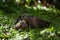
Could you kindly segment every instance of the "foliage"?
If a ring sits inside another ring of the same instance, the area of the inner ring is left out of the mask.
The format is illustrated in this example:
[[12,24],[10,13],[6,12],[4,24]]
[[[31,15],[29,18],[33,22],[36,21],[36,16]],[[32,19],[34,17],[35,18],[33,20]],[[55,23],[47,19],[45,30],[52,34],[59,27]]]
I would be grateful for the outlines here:
[[[8,39],[8,40],[22,40],[26,38],[30,38],[31,40],[60,40],[60,37],[57,35],[60,34],[59,31],[60,31],[60,11],[58,10],[55,7],[54,8],[49,7],[48,9],[47,7],[43,7],[42,5],[39,4],[37,6],[29,6],[29,5],[26,5],[29,4],[29,3],[31,0],[26,0],[28,3],[24,5],[24,6],[16,5],[14,0],[13,1],[12,0],[7,0],[7,1],[5,0],[5,1],[0,0],[0,2],[1,4],[0,4],[0,24],[2,25],[0,26],[0,39],[4,39],[5,40],[5,39]],[[37,16],[43,18],[43,19],[51,22],[50,28],[40,29],[40,28],[34,28],[32,29],[28,27],[29,28],[24,30],[22,29],[22,30],[16,30],[16,29],[13,29],[14,26],[16,25],[14,24],[16,22],[16,20],[18,17],[25,13],[29,15]],[[21,1],[21,0],[20,1]],[[6,2],[5,1],[6,1]]]

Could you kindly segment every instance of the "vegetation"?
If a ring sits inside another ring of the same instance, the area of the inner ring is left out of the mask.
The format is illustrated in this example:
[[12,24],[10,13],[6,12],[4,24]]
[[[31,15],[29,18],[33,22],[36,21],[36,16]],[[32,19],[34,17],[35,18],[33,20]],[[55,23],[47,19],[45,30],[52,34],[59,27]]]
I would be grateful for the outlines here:
[[[60,40],[60,35],[59,37],[60,33],[60,10],[55,8],[56,7],[52,7],[48,6],[50,7],[44,7],[46,6],[43,7],[41,3],[38,3],[37,6],[35,2],[36,2],[38,1],[34,1],[34,4],[31,5],[29,4],[33,2],[30,0],[26,0],[26,2],[23,1],[25,0],[21,1],[23,0],[12,0],[14,1],[10,0],[0,0],[0,26],[1,24],[0,29],[0,40],[4,40],[2,39],[6,40],[4,39],[8,40],[6,39],[11,40],[25,40],[23,39],[28,38],[32,40]],[[30,15],[37,16],[43,18],[43,19],[51,22],[50,27],[48,28],[42,29],[38,28],[34,28],[32,29],[28,27],[28,29],[22,30],[24,29],[20,30],[12,29],[15,25],[16,20],[20,15],[25,14],[25,13]],[[56,3],[60,4],[59,3],[58,0]],[[58,8],[58,7],[57,6],[57,8]]]

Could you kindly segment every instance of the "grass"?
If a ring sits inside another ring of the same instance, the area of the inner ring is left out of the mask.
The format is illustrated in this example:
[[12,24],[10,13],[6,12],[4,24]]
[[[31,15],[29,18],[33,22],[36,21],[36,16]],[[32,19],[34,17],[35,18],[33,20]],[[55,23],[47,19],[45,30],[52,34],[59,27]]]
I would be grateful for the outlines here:
[[[35,7],[31,7],[27,6],[25,7],[21,7],[23,8],[19,7],[15,8],[12,7],[14,11],[15,12],[11,12],[7,13],[3,11],[0,10],[0,24],[2,24],[0,28],[0,38],[4,39],[13,40],[22,40],[26,38],[30,38],[32,40],[60,40],[60,38],[57,36],[55,32],[58,31],[60,31],[60,24],[59,26],[60,22],[60,18],[59,14],[60,16],[60,11],[54,8],[48,8],[48,10],[39,8],[39,6],[34,8]],[[18,17],[19,16],[25,13],[30,15],[37,16],[43,18],[43,19],[51,22],[50,28],[40,29],[41,28],[36,28],[32,29],[30,28],[23,30],[16,30],[11,28],[14,27],[15,24],[13,24],[17,21],[16,20]]]

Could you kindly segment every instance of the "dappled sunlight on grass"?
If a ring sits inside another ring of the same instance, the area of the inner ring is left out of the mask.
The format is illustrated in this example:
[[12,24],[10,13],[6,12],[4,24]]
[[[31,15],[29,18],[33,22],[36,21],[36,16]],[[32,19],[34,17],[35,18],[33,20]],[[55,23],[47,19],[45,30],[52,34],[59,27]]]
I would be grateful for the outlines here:
[[[17,10],[13,13],[10,13],[6,15],[7,14],[2,11],[0,11],[0,22],[2,25],[0,27],[0,37],[4,36],[3,37],[4,40],[4,37],[9,36],[6,38],[9,38],[11,40],[22,40],[26,38],[30,38],[31,40],[56,40],[60,38],[56,35],[56,30],[59,31],[60,29],[60,19],[59,21],[60,17],[59,14],[60,16],[60,11],[56,10],[58,9],[53,8],[49,8],[43,7],[39,5],[35,7],[32,7],[25,5],[25,7],[19,8],[21,7],[17,8],[14,8]],[[15,23],[17,18],[23,14],[25,13],[26,13],[26,14],[40,17],[43,19],[51,22],[50,28],[43,29],[42,27],[42,29],[38,28],[32,28],[34,29],[29,28],[24,30],[16,30],[11,28],[14,27],[15,24],[13,23]],[[3,31],[4,31],[4,32],[3,33]],[[55,39],[55,37],[56,37],[56,38]],[[52,38],[53,38],[54,39],[52,39]]]

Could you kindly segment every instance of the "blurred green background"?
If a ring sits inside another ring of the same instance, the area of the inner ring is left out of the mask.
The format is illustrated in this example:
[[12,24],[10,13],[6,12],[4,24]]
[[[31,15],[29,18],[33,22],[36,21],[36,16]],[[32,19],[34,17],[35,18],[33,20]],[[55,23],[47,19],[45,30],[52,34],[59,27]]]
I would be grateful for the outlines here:
[[[0,29],[0,40],[56,40],[60,40],[60,0],[0,0],[0,26],[1,24]],[[40,17],[43,19],[51,22],[50,27],[51,28],[39,29],[41,28],[36,28],[32,29],[30,28],[23,30],[16,30],[11,28],[14,27],[15,23],[17,18],[23,14],[26,14]],[[26,39],[26,38],[27,38],[28,39]]]

